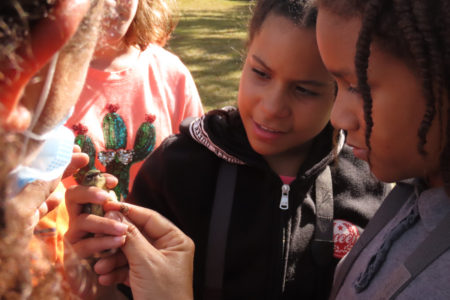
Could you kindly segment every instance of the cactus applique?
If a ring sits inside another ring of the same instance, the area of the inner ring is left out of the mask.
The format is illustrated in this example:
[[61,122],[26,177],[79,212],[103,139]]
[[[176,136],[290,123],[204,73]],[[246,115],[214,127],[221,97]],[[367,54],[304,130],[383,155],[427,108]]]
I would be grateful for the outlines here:
[[135,163],[143,160],[153,151],[156,141],[156,133],[153,123],[155,119],[155,115],[146,115],[145,121],[140,126],[136,134],[135,141],[133,149],[126,149],[127,145],[127,128],[121,116],[117,113],[118,105],[107,105],[108,112],[103,119],[103,132],[106,150],[99,152],[98,157],[99,161],[105,166],[107,172],[117,177],[119,181],[118,185],[114,189],[118,199],[124,199],[128,196],[129,174],[130,167]]
[[80,147],[82,152],[88,154],[89,158],[89,164],[79,170],[80,171],[73,175],[78,184],[81,184],[81,182],[84,177],[85,173],[92,169],[96,169],[95,166],[96,150],[91,138],[87,134],[88,128],[80,123],[72,126],[73,131],[76,133],[75,143]]
[[107,106],[108,113],[104,116],[102,125],[106,151],[100,151],[98,154],[91,138],[86,134],[88,130],[86,126],[79,124],[73,125],[72,128],[76,134],[75,143],[80,146],[83,152],[88,153],[90,163],[73,176],[79,185],[86,172],[95,168],[95,159],[97,156],[101,164],[105,166],[106,172],[111,174],[118,178],[118,183],[114,190],[120,202],[127,197],[129,192],[128,188],[130,173],[129,175],[130,167],[135,163],[143,160],[153,151],[156,141],[156,133],[153,123],[156,117],[150,114],[145,116],[145,120],[140,126],[136,134],[134,145],[133,149],[126,149],[127,145],[127,129],[125,123],[120,115],[116,113],[119,107],[111,104]]

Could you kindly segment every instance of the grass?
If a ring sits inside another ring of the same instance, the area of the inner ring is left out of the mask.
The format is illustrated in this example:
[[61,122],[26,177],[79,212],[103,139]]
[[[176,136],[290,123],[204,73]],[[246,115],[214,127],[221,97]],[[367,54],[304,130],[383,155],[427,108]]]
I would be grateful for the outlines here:
[[178,5],[181,12],[180,21],[167,48],[180,57],[191,72],[196,83],[206,111],[228,105],[234,105],[236,102],[245,43],[247,34],[247,25],[250,14],[249,1],[213,0],[178,0]]

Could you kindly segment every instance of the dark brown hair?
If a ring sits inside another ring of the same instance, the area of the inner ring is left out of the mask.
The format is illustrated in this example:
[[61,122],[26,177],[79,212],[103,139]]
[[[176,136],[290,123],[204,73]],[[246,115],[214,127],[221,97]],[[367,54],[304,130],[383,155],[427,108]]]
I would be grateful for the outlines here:
[[450,78],[449,74],[450,66],[450,1],[444,0],[318,0],[320,6],[344,17],[353,17],[357,16],[362,18],[362,25],[356,47],[355,66],[358,79],[358,88],[364,100],[364,106],[365,120],[367,124],[366,133],[366,142],[370,149],[370,138],[373,125],[372,116],[372,101],[370,87],[367,82],[367,70],[370,53],[370,45],[374,41],[386,51],[405,61],[421,78],[423,94],[426,100],[426,109],[418,133],[419,141],[417,151],[426,156],[425,146],[428,132],[434,119],[438,117],[441,133],[443,137],[443,149],[440,159],[440,166],[447,192],[450,193],[450,121],[449,94]]
[[289,19],[300,27],[311,28],[315,27],[317,16],[317,9],[312,4],[312,0],[258,0],[253,9],[253,14],[249,24],[247,47],[253,40],[255,36],[260,30],[262,25],[270,13],[285,17]]

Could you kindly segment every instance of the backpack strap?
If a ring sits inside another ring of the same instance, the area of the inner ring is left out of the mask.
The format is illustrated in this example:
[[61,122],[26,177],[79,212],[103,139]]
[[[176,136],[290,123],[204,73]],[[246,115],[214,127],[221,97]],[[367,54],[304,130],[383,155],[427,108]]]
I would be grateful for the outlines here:
[[329,166],[325,166],[327,167],[320,173],[315,182],[316,214],[316,220],[314,238],[311,244],[312,254],[317,264],[322,267],[326,266],[332,261],[334,245],[333,238],[333,224],[334,208],[333,193],[331,171]]
[[206,256],[205,273],[205,286],[203,299],[210,300],[223,299],[222,291],[226,249],[228,232],[234,196],[237,173],[237,165],[228,163],[224,160],[221,160],[219,168],[210,222]]
[[405,261],[394,273],[393,280],[390,280],[389,286],[388,286],[391,291],[390,299],[395,299],[417,276],[431,264],[441,255],[445,252],[450,249],[450,234],[448,234],[448,230],[450,227],[450,212],[444,218],[426,238],[417,247],[408,257]]
[[384,226],[392,219],[401,207],[414,191],[414,186],[408,183],[398,182],[394,188],[385,199],[371,220],[370,220],[363,233],[350,251],[341,263],[338,269],[336,269],[333,286],[330,296],[330,299],[335,299],[339,290],[354,262],[361,252]]

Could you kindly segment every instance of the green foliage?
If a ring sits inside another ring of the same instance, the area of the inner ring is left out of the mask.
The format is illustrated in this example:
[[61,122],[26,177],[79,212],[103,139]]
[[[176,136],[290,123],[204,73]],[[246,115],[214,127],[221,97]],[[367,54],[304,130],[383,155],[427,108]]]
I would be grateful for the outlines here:
[[167,48],[178,55],[190,70],[196,83],[206,111],[228,105],[235,105],[236,101],[247,35],[247,24],[251,13],[250,8],[251,1],[201,0],[178,0],[178,5],[181,12],[180,21]]

